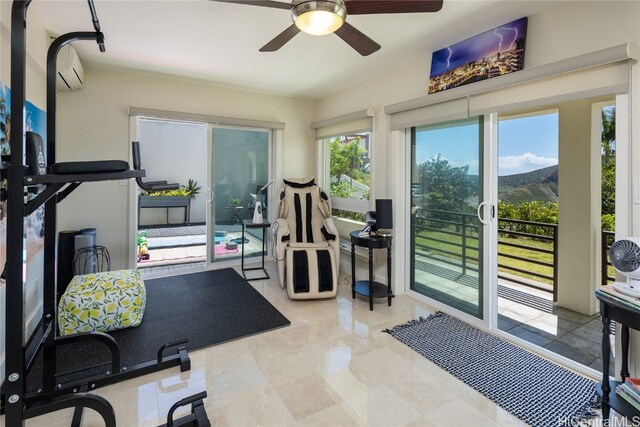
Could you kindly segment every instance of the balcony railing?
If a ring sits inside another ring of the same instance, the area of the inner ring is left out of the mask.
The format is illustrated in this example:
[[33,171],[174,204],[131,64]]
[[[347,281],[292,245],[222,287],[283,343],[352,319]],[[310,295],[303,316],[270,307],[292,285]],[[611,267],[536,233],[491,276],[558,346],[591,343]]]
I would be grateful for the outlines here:
[[601,284],[604,286],[611,282],[615,281],[615,277],[609,275],[609,267],[612,267],[612,265],[609,261],[608,255],[608,251],[611,245],[615,239],[615,232],[609,231],[602,231],[602,236],[601,240],[602,248],[601,252],[602,264],[601,273],[602,277]]
[[[423,251],[422,255],[428,258],[436,259],[440,262],[455,266],[460,266],[464,275],[468,270],[478,272],[478,221],[476,215],[431,209],[419,209],[416,216],[415,228],[416,232],[414,244],[416,248]],[[453,257],[460,260],[459,262],[438,256],[438,254]],[[427,243],[418,243],[417,238]],[[475,251],[475,256],[471,254]]]
[[[498,239],[498,256],[531,264],[542,266],[551,274],[546,274],[530,269],[515,267],[506,263],[498,263],[498,267],[513,272],[536,277],[551,283],[551,288],[537,285],[520,278],[519,274],[507,276],[498,272],[498,277],[526,286],[542,290],[553,294],[553,300],[557,302],[558,284],[558,228],[557,224],[544,223],[510,219],[498,218],[498,235],[509,238],[513,237],[522,240],[518,243]],[[508,253],[501,249],[501,245],[503,249],[507,247],[513,247],[530,252],[551,255],[551,261],[538,260],[531,257],[525,257]],[[525,244],[528,242],[543,242],[551,245],[551,249],[537,247]]]
[[[500,270],[497,277],[553,294],[554,301],[557,301],[558,275],[558,228],[556,224],[552,224],[499,218],[498,227],[499,240],[498,245],[498,256],[505,260],[497,264]],[[463,275],[469,271],[478,272],[478,253],[479,231],[477,215],[422,208],[416,211],[414,243],[416,249],[420,250],[422,256],[436,260],[442,263],[460,267]],[[527,264],[541,266],[548,272],[540,272],[538,268],[526,269]],[[508,247],[513,248],[517,251],[523,251],[532,256],[515,255],[513,250],[509,251]],[[546,284],[525,279],[528,276],[544,280]],[[534,259],[535,254],[544,254],[538,258],[550,258],[550,260]],[[511,271],[515,274],[505,274]]]
[[[550,273],[547,274],[518,266],[507,261],[499,262],[498,266],[504,273],[498,272],[498,277],[521,285],[535,288],[553,294],[553,300],[557,302],[558,280],[558,224],[552,224],[502,218],[498,218],[498,237],[514,238],[520,241],[508,241],[503,238],[498,240],[498,256],[504,259],[542,266]],[[460,267],[463,275],[469,271],[478,272],[478,220],[476,215],[431,209],[420,208],[417,212],[415,226],[417,237],[425,243],[414,242],[416,248],[422,251],[421,255],[442,263]],[[612,266],[608,258],[608,251],[615,238],[615,233],[611,231],[602,231],[601,246],[601,284],[605,285],[616,280],[612,273]],[[548,255],[552,260],[539,260],[506,252],[507,247]],[[526,280],[526,275],[544,280],[550,287],[540,283],[536,284]],[[547,242],[547,248],[528,245],[527,242]],[[505,272],[514,272],[507,276]]]

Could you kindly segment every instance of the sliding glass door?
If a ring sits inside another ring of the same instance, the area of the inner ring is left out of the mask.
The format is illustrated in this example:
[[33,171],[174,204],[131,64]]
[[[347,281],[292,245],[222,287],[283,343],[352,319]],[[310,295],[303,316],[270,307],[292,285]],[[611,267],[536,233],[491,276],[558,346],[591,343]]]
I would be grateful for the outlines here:
[[271,131],[264,129],[223,127],[210,125],[209,130],[210,139],[208,160],[209,164],[208,191],[209,195],[208,212],[208,263],[240,258],[243,250],[245,257],[261,254],[262,250],[262,231],[252,234],[246,229],[243,237],[243,222],[252,221],[256,200],[261,200],[263,207],[264,217],[268,220],[268,192],[264,191],[261,195],[257,195],[258,190],[269,182],[270,170],[270,149]]
[[410,243],[410,289],[429,298],[481,319],[483,318],[483,236],[489,233],[484,230],[485,215],[490,215],[490,206],[483,210],[483,118],[475,117],[470,119],[412,128],[411,133],[411,186],[410,209],[411,214]]

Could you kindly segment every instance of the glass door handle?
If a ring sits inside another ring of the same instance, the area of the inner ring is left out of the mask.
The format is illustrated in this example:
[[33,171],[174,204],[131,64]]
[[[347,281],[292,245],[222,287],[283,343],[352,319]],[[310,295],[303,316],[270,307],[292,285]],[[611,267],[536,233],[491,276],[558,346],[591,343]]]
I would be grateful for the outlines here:
[[208,188],[210,189],[207,189],[207,193],[209,194],[209,198],[207,199],[207,203],[209,203],[213,202],[214,197],[214,193],[212,189]]
[[490,205],[492,203],[489,201],[482,201],[484,202],[480,203],[477,209],[477,216],[480,222],[485,225],[489,224],[491,220],[492,214],[486,221],[483,217],[482,212],[484,206],[486,205]]

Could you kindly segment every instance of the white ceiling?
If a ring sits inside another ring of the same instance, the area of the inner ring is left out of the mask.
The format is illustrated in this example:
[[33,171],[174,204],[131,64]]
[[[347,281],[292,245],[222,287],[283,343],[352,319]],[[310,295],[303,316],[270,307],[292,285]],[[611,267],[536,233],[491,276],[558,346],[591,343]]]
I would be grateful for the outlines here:
[[[204,80],[218,84],[287,96],[314,99],[334,92],[393,68],[408,58],[426,58],[435,50],[514,19],[533,14],[552,6],[553,1],[499,0],[444,0],[443,10],[435,13],[374,15],[354,15],[347,18],[348,22],[382,45],[382,49],[367,57],[361,56],[334,34],[318,37],[301,33],[277,52],[261,53],[257,50],[291,24],[290,13],[286,10],[201,0],[95,0],[96,9],[105,38],[106,53],[100,53],[95,43],[79,42],[74,44],[83,62],[100,67],[120,67]],[[76,0],[33,1],[29,12],[37,15],[47,29],[55,36],[72,31],[91,31],[92,26],[86,1]]]

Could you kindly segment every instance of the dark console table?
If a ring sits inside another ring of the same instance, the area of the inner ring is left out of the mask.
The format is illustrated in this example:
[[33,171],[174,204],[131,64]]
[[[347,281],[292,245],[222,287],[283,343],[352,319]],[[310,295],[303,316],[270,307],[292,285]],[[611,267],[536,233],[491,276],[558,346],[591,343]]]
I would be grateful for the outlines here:
[[[596,293],[596,297],[600,302],[600,312],[603,324],[602,339],[603,377],[602,383],[598,385],[598,394],[603,398],[602,407],[603,420],[608,420],[611,408],[621,415],[626,417],[631,420],[636,417],[640,416],[640,412],[615,393],[615,388],[629,377],[628,361],[629,341],[629,328],[640,330],[640,311],[633,309],[622,304],[603,299]],[[621,371],[620,373],[622,381],[612,381],[609,379],[610,347],[610,333],[611,321],[618,322],[621,326]]]
[[169,225],[169,218],[168,209],[176,207],[181,208],[185,208],[184,222],[188,225],[190,224],[190,210],[191,196],[138,196],[138,218],[140,218],[140,210],[143,208],[166,208],[166,221]]
[[[351,254],[352,276],[352,298],[355,299],[357,293],[358,294],[369,298],[369,305],[371,312],[373,309],[373,298],[387,298],[389,307],[392,303],[393,293],[391,287],[391,251],[392,237],[380,237],[360,236],[360,231],[354,231],[350,233],[351,239]],[[374,281],[373,270],[373,249],[383,249],[387,249],[387,285]],[[355,281],[355,247],[358,246],[368,248],[369,280]]]

